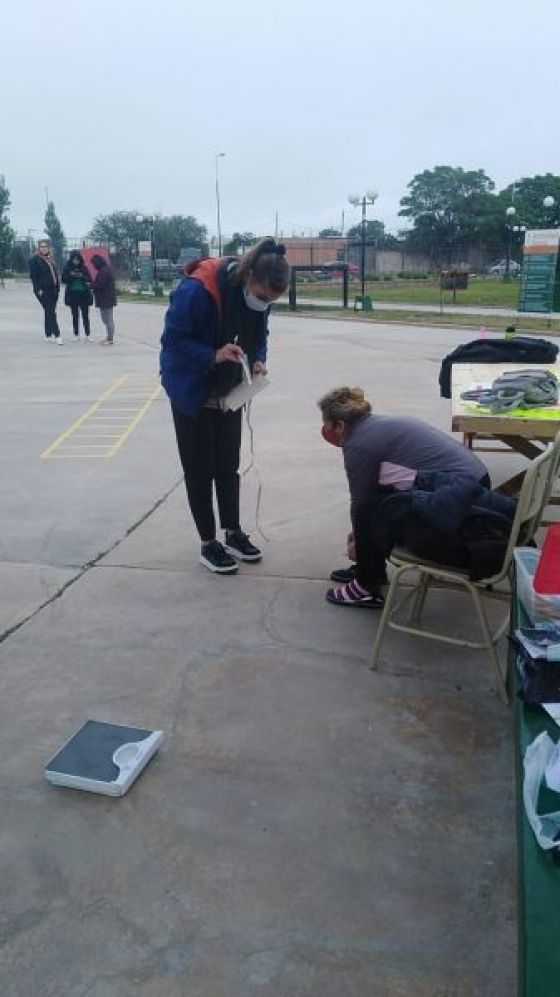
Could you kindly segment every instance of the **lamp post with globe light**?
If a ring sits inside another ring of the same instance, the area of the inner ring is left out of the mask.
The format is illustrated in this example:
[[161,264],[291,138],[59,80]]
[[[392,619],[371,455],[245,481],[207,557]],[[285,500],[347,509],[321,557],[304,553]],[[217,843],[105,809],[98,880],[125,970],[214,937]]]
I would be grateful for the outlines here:
[[157,277],[156,252],[154,233],[154,224],[155,220],[153,215],[149,216],[138,214],[136,217],[136,221],[140,224],[147,222],[149,225],[149,239],[153,273],[152,272],[153,287],[154,295],[158,296],[159,288]]
[[365,294],[365,271],[366,249],[366,210],[368,205],[373,205],[379,196],[377,190],[373,189],[368,189],[362,194],[353,194],[348,197],[349,203],[356,207],[361,206],[362,210],[361,231],[361,286],[362,308]]
[[512,240],[512,222],[517,210],[511,204],[506,210],[507,239],[506,260],[506,267],[504,275],[504,280],[509,281],[510,277]]
[[217,220],[218,250],[218,256],[221,257],[222,253],[222,240],[221,225],[220,202],[219,174],[218,167],[219,159],[224,158],[226,153],[222,152],[215,154],[215,186],[216,198]]
[[543,198],[542,204],[544,209],[544,213],[543,224],[546,226],[550,216],[548,214],[553,207],[555,206],[556,202],[554,196],[548,195]]

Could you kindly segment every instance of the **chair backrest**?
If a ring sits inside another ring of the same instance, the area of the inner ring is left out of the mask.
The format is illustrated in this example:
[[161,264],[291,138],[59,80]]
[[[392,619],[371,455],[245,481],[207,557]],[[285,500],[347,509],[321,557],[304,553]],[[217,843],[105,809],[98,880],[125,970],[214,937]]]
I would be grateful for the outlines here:
[[553,455],[548,484],[546,491],[546,499],[544,506],[548,504],[555,484],[560,474],[560,431],[556,437],[552,446]]
[[499,573],[487,582],[496,582],[502,579],[508,574],[515,546],[530,544],[539,526],[557,475],[560,463],[560,432],[554,442],[541,454],[533,460],[526,473],[517,502],[517,506],[503,563]]

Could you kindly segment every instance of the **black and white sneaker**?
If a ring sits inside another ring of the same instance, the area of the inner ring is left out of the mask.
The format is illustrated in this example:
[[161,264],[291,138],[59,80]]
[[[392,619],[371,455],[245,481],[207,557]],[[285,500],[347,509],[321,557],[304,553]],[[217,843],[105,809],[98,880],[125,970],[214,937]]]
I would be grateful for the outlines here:
[[262,552],[254,545],[250,541],[248,535],[240,531],[226,531],[225,550],[235,558],[245,562],[259,562],[262,558]]
[[238,565],[233,557],[228,553],[223,545],[219,541],[215,540],[202,545],[199,561],[211,571],[216,573],[233,574],[238,571]]

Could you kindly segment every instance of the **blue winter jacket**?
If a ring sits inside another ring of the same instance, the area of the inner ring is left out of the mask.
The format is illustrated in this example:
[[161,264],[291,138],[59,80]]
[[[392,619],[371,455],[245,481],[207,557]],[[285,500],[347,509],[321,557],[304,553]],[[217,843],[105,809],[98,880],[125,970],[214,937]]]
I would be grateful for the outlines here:
[[412,513],[445,535],[457,536],[470,519],[476,525],[476,529],[484,532],[484,524],[500,526],[506,534],[515,514],[516,502],[512,497],[484,488],[476,478],[468,474],[440,472],[421,472],[417,474],[412,490],[391,494],[382,503],[383,509],[392,521],[408,513]]
[[[224,278],[220,270],[224,260],[211,259],[199,261],[191,276],[186,277],[171,295],[161,339],[160,368],[161,382],[173,405],[191,417],[196,416],[213,391],[215,366],[214,359],[216,350],[228,340],[221,341],[221,326],[220,319],[222,282]],[[267,312],[262,317],[255,355],[248,358],[251,365],[257,361],[265,362],[267,339]]]

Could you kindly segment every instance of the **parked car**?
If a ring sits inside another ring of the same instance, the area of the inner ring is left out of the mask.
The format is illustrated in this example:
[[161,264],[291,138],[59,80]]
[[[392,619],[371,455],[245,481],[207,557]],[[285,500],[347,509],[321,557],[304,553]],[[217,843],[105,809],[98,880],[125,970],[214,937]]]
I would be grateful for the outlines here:
[[[504,277],[508,271],[508,260],[503,259],[488,269],[488,275],[499,277]],[[512,276],[519,276],[521,269],[520,264],[514,260],[509,260],[509,274]]]
[[[324,268],[328,270],[327,279],[330,277],[336,277],[341,278],[343,274],[343,261],[330,261],[320,265]],[[349,263],[347,266],[349,279],[354,279],[359,277],[360,273],[360,269],[357,265]]]
[[156,258],[155,263],[155,275],[157,280],[164,281],[172,281],[176,275],[176,270],[174,265],[170,259],[166,258]]
[[175,274],[184,277],[185,275],[185,267],[194,260],[199,259],[202,255],[201,249],[197,247],[185,247],[181,248],[179,257],[175,266]]

